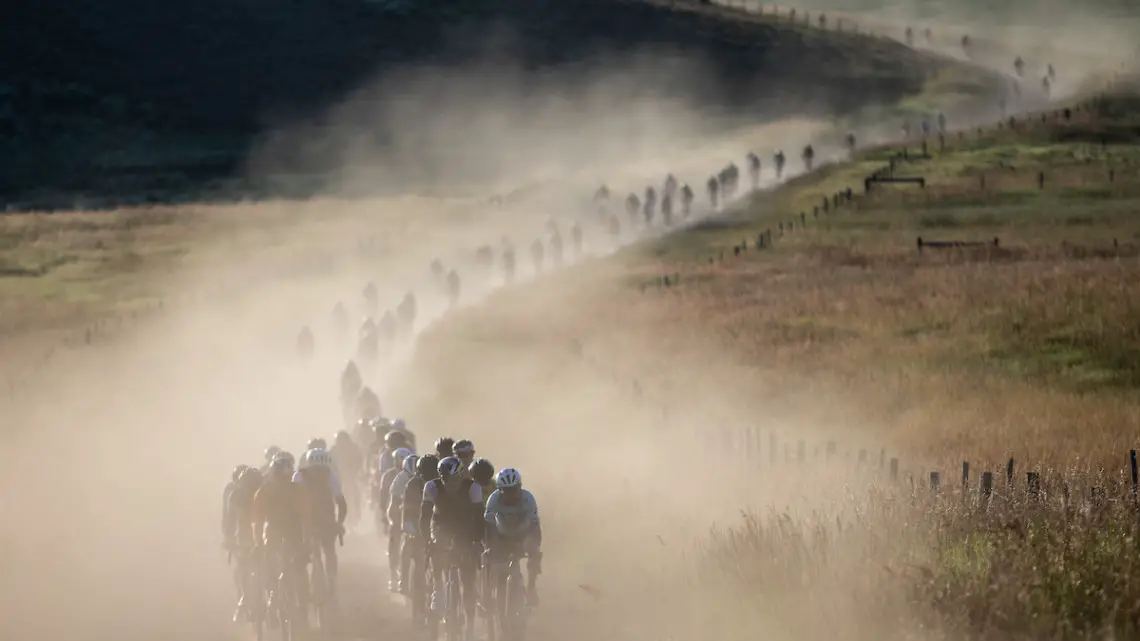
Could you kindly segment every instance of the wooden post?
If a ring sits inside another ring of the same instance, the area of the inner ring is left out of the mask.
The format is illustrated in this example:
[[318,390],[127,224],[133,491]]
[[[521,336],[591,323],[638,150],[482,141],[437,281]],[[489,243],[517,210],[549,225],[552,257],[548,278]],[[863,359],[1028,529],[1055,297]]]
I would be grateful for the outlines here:
[[898,458],[891,457],[890,462],[889,468],[890,472],[890,478],[893,482],[897,482],[898,478],[898,474],[899,462]]
[[1007,463],[1006,472],[1007,487],[1012,488],[1013,484],[1014,464],[1014,459],[1011,457]]
[[1045,182],[1045,175],[1043,171],[1039,171],[1038,176],[1038,181],[1039,189],[1043,189]]
[[964,500],[968,490],[969,478],[969,461],[962,461],[962,473],[961,482],[962,488],[963,498]]
[[769,451],[770,461],[774,466],[777,462],[778,451],[777,448],[777,438],[775,432],[769,434]]
[[984,510],[988,505],[993,492],[993,476],[992,472],[986,471],[981,474],[980,492],[981,506]]
[[1039,473],[1034,471],[1029,471],[1027,474],[1027,496],[1032,501],[1037,501],[1040,497],[1040,480]]
[[886,463],[885,448],[882,448],[880,452],[879,462],[879,466],[881,470],[884,468]]
[[1132,490],[1133,500],[1135,501],[1137,497],[1138,487],[1138,483],[1140,483],[1140,478],[1138,478],[1137,449],[1132,449],[1130,452],[1130,463],[1132,486]]
[[938,492],[940,484],[940,473],[936,471],[932,471],[929,475],[929,479],[930,489],[934,492]]

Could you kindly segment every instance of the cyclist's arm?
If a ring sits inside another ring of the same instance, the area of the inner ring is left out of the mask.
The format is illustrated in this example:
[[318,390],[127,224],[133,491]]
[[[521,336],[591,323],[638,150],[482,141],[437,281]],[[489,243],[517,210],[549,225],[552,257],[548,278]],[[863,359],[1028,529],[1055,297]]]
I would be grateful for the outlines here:
[[431,523],[434,513],[436,486],[434,482],[428,482],[425,486],[421,503],[420,524],[420,531],[425,534],[430,533]]
[[221,525],[223,535],[228,541],[233,529],[232,517],[230,507],[230,497],[232,493],[234,484],[231,481],[225,488],[223,492],[222,517]]
[[263,540],[262,531],[265,520],[265,510],[264,506],[265,496],[262,488],[256,491],[252,501],[250,515],[250,522],[249,526],[252,530],[253,540],[255,545],[260,544]]

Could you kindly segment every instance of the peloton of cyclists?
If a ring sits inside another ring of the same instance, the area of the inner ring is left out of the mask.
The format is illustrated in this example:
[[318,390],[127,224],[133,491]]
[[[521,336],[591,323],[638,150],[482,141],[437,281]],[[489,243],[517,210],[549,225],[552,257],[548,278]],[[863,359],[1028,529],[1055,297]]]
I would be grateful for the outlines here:
[[[389,589],[423,601],[437,617],[446,607],[445,573],[453,562],[459,570],[463,608],[468,622],[473,621],[477,607],[506,607],[495,595],[503,594],[506,579],[505,564],[515,550],[526,558],[528,605],[538,605],[537,578],[541,572],[542,536],[537,503],[532,493],[522,487],[521,475],[511,467],[498,472],[486,458],[476,458],[472,440],[442,437],[435,442],[435,453],[417,457],[412,439],[402,421],[371,419],[376,432],[374,465],[370,465],[349,435],[341,430],[330,453],[323,438],[311,438],[298,461],[275,445],[264,450],[265,464],[259,468],[237,465],[223,494],[223,544],[237,562],[233,574],[239,598],[234,620],[251,614],[248,590],[251,563],[265,563],[266,570],[276,567],[294,582],[294,589],[303,612],[308,601],[308,565],[316,553],[325,555],[330,598],[336,595],[338,567],[335,542],[344,535],[349,509],[342,482],[346,478],[358,478],[352,471],[373,468],[373,499],[378,521],[388,533]],[[408,570],[415,558],[417,571],[430,567],[418,584]],[[469,639],[475,627],[466,625]]]

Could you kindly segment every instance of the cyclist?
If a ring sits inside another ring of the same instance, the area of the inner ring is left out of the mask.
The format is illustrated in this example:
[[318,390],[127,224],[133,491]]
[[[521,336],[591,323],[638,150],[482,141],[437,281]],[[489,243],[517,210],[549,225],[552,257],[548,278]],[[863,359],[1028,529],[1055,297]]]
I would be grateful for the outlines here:
[[479,555],[485,527],[480,514],[484,510],[481,488],[471,480],[462,478],[460,459],[452,456],[440,460],[438,467],[439,479],[426,482],[423,493],[420,530],[430,532],[429,554],[434,588],[431,599],[431,610],[438,615],[447,607],[444,589],[444,570],[455,564],[459,569],[464,608],[467,622],[466,633],[468,639],[474,638],[474,624],[477,602],[477,572]]
[[354,361],[349,360],[341,374],[340,385],[340,400],[343,411],[346,416],[350,414],[350,410],[354,401],[359,394],[363,385],[363,380],[359,370]]
[[351,435],[354,443],[360,452],[362,458],[369,452],[375,439],[374,430],[372,423],[372,419],[367,419],[361,418],[356,421]]
[[[528,558],[527,569],[527,585],[528,601],[530,605],[538,605],[536,580],[541,571],[541,527],[536,500],[528,490],[523,489],[520,474],[514,468],[506,468],[500,471],[496,479],[497,488],[487,501],[484,517],[488,525],[487,532],[488,556],[493,568],[505,562],[513,545],[520,545]],[[495,587],[497,594],[504,594],[506,578],[505,573],[496,572]]]
[[254,594],[246,592],[253,587],[248,583],[253,568],[251,552],[254,545],[252,523],[252,507],[255,494],[260,488],[263,478],[259,469],[246,467],[235,482],[227,503],[227,528],[225,532],[225,547],[236,560],[234,577],[239,591],[239,598],[233,618],[235,622],[239,621],[244,613],[248,615]]
[[335,600],[338,570],[336,551],[336,540],[345,534],[344,524],[347,517],[347,503],[342,490],[339,476],[336,472],[331,455],[325,449],[316,448],[306,451],[299,468],[293,476],[294,483],[302,488],[306,518],[304,526],[311,554],[324,554],[328,588],[330,598]]
[[360,449],[352,439],[347,431],[342,430],[337,433],[333,446],[329,452],[333,459],[335,467],[339,477],[343,482],[347,500],[351,508],[350,513],[355,516],[359,515],[361,493],[358,481],[362,478],[363,466],[363,459]]
[[[399,471],[394,476],[386,492],[388,502],[380,504],[386,507],[386,513],[388,525],[388,561],[391,578],[389,587],[392,592],[400,592],[400,575],[402,535],[402,506],[405,488],[416,470],[416,464],[419,458],[415,454],[410,453],[403,456]],[[411,452],[405,448],[394,452],[394,457],[400,458],[403,452]]]
[[390,499],[389,492],[392,482],[397,474],[402,470],[403,460],[414,453],[409,448],[401,447],[385,457],[391,462],[387,465],[381,465],[377,470],[374,477],[375,481],[372,490],[373,504],[377,521],[385,535],[389,535],[389,523],[387,517],[387,507]]
[[484,458],[480,458],[473,461],[469,467],[468,476],[481,488],[483,497],[484,505],[488,501],[491,495],[495,490],[495,471],[491,462]]
[[471,440],[463,439],[456,442],[453,447],[453,453],[460,461],[461,468],[460,473],[464,479],[470,479],[469,468],[471,464],[474,460],[475,448]]
[[454,455],[453,449],[456,442],[450,437],[441,437],[436,441],[435,446],[436,455],[442,460]]
[[371,454],[374,468],[381,474],[387,471],[394,466],[398,466],[401,462],[396,462],[391,455],[400,448],[406,448],[414,452],[414,447],[410,441],[406,431],[395,429],[394,421],[386,421],[387,427],[382,439],[379,439],[375,452]]
[[[425,558],[424,533],[420,526],[424,489],[427,483],[438,478],[438,470],[439,458],[432,454],[428,454],[418,459],[415,468],[415,474],[409,480],[404,490],[400,519],[403,529],[403,542],[401,550],[400,575],[401,580],[400,591],[409,595],[421,585],[413,583],[409,575],[410,565],[413,557],[417,557],[417,573],[421,578],[425,576],[424,565]],[[415,598],[424,599],[425,595],[421,594],[411,595]]]
[[356,419],[371,416],[376,416],[382,414],[382,406],[378,397],[372,389],[364,385],[359,391],[355,399],[354,410],[355,415],[351,417]]
[[[236,465],[231,474],[231,481],[227,483],[223,491],[222,510],[222,530],[224,538],[230,530],[230,497],[238,483],[240,476],[249,467],[245,465]],[[225,545],[223,548],[229,550]]]
[[261,548],[266,570],[266,577],[282,576],[292,582],[298,603],[300,612],[304,612],[307,600],[307,579],[305,569],[308,558],[303,526],[305,504],[302,498],[300,487],[292,482],[294,463],[292,455],[282,451],[270,464],[269,471],[261,485],[254,494],[251,511],[253,541]]
[[267,473],[270,465],[276,456],[282,451],[281,448],[275,445],[270,445],[264,452],[264,462],[260,469],[263,475]]

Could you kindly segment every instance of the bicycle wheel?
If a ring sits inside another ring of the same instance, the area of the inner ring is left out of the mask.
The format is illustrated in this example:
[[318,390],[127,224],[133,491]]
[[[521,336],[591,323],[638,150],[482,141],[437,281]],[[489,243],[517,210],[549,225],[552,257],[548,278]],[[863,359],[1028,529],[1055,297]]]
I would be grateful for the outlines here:
[[446,583],[447,606],[446,627],[448,641],[460,641],[463,629],[462,601],[460,591],[460,580],[458,567],[452,565],[448,571]]
[[525,636],[526,596],[524,583],[518,567],[518,560],[513,560],[509,567],[506,588],[506,600],[505,619],[503,627],[504,641],[523,641]]

